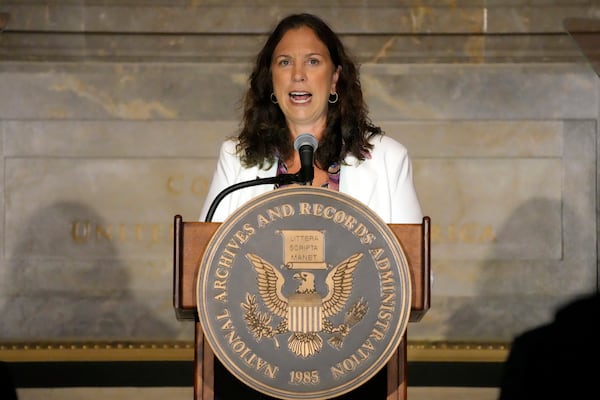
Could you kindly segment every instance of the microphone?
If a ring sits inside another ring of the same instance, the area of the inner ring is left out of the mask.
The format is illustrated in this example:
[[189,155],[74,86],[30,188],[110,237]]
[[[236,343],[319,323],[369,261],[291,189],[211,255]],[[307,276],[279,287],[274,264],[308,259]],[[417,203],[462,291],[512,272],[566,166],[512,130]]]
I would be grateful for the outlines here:
[[318,146],[318,141],[311,133],[302,133],[294,140],[294,148],[299,152],[301,167],[298,176],[301,184],[311,184],[314,177],[314,164],[313,160],[314,154]]

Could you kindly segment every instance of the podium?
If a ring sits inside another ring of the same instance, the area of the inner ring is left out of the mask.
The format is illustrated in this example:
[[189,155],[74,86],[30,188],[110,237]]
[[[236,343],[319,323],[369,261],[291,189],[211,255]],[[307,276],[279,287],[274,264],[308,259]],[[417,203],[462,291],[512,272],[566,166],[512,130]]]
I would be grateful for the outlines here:
[[[212,222],[184,221],[181,215],[175,215],[174,220],[174,251],[173,302],[176,317],[180,320],[195,320],[194,389],[194,400],[214,400],[214,369],[215,355],[206,340],[198,317],[196,283],[203,255],[213,236],[221,224]],[[410,274],[411,296],[409,322],[419,322],[430,307],[431,272],[430,267],[430,218],[425,216],[420,224],[388,224],[403,250],[407,260]],[[387,400],[404,400],[407,396],[407,339],[405,330],[400,344],[387,363]]]

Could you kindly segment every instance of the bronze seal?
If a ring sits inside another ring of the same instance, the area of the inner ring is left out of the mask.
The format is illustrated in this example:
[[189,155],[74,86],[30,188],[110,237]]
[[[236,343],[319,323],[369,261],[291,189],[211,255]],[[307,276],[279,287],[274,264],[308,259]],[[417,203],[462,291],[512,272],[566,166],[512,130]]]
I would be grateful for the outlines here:
[[389,360],[401,341],[409,320],[411,292],[409,269],[404,253],[394,234],[378,215],[354,198],[339,192],[313,187],[289,187],[272,191],[252,199],[234,212],[219,227],[210,241],[201,261],[197,283],[198,314],[207,341],[222,364],[235,376],[247,385],[269,396],[286,399],[310,399],[335,397],[355,389],[375,375]]

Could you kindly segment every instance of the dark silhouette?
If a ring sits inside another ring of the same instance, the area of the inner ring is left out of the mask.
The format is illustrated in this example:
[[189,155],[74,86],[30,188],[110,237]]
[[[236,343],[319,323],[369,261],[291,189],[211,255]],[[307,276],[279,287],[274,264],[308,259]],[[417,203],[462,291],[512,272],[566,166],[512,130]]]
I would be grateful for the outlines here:
[[15,386],[14,385],[13,379],[7,364],[4,362],[0,361],[0,399],[5,400],[15,400],[18,398]]
[[600,315],[600,293],[597,293],[576,299],[559,309],[551,322],[526,331],[515,337],[505,365],[500,389],[499,400],[535,399],[555,399],[598,398],[600,394],[598,383],[600,376],[600,368],[598,361],[600,354],[600,328],[598,322]]

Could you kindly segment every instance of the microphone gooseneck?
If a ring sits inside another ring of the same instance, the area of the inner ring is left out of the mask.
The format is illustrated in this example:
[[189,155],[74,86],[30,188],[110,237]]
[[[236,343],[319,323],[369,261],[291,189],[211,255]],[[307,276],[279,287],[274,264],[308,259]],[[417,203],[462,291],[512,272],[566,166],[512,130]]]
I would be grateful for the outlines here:
[[299,152],[301,167],[298,176],[300,183],[305,185],[307,184],[311,184],[314,178],[314,153],[318,146],[318,141],[312,134],[304,133],[298,136],[294,142],[294,148]]

